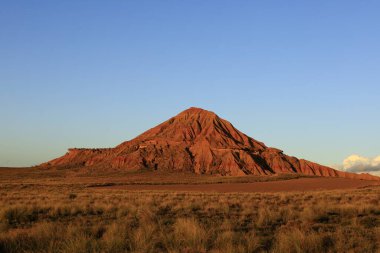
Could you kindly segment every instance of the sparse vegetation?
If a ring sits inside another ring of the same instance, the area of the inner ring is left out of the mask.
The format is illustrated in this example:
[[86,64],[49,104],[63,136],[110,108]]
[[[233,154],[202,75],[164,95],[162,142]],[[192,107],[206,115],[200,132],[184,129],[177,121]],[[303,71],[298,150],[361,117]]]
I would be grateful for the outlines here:
[[137,191],[131,192],[119,189],[105,188],[90,188],[77,185],[27,185],[1,184],[0,189],[0,252],[367,252],[380,252],[380,187],[375,187],[357,190],[280,193],[216,193]]

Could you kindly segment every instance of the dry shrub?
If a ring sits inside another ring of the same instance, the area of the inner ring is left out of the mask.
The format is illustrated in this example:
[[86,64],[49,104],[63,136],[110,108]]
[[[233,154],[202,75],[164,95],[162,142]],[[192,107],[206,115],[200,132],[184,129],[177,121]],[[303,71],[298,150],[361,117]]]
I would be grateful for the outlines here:
[[230,230],[222,232],[217,236],[214,247],[216,252],[230,253],[241,252],[241,248],[240,250],[241,245],[235,245],[234,242],[234,232]]
[[215,250],[215,252],[227,252],[225,253],[231,252],[236,252],[236,248],[235,251],[234,250],[235,246],[234,245],[234,233],[232,230],[233,228],[230,222],[231,221],[225,220],[221,225],[219,231],[213,230],[214,231],[209,231],[216,235],[213,239],[213,245],[212,245]]
[[379,233],[376,234],[376,230],[372,232],[369,230],[359,226],[351,226],[347,227],[339,227],[336,232],[334,236],[335,248],[337,252],[356,252],[360,253],[375,252],[379,252]]
[[70,225],[66,228],[52,223],[42,223],[30,229],[13,232],[7,237],[0,237],[0,248],[4,252],[91,252],[95,251],[98,246],[95,240],[78,227]]
[[153,214],[147,211],[143,211],[139,213],[139,224],[138,228],[134,230],[131,239],[131,248],[133,252],[142,252],[140,253],[149,252],[154,252],[155,242],[155,235],[157,231],[156,225],[152,218]]
[[270,209],[270,207],[266,206],[259,208],[256,223],[257,226],[262,227],[269,226],[278,221],[279,217],[279,214],[275,211]]
[[310,232],[306,233],[296,228],[290,229],[284,229],[280,230],[276,236],[276,242],[274,246],[273,252],[290,252],[301,253],[308,252],[313,253],[328,252],[332,246],[332,241],[328,235],[324,235],[318,234],[314,232]]
[[131,233],[130,229],[126,225],[125,223],[115,222],[108,227],[103,235],[102,239],[104,247],[103,247],[105,252],[112,252],[119,253],[129,251],[131,246],[131,243],[129,238]]
[[259,241],[259,237],[252,231],[249,232],[242,235],[244,250],[241,252],[258,252],[258,250],[261,246]]
[[207,240],[205,231],[198,222],[198,221],[193,218],[179,218],[173,226],[174,228],[173,235],[173,239],[170,243],[173,247],[170,252],[175,252],[179,249],[183,249],[184,251],[195,252],[205,252],[206,250],[205,245]]

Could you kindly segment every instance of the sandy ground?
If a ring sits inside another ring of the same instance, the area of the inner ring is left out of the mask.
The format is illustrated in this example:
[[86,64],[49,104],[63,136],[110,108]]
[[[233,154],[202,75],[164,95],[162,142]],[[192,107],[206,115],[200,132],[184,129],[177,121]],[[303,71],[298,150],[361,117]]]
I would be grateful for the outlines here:
[[300,179],[295,179],[280,181],[245,183],[234,183],[212,184],[187,184],[157,185],[119,185],[104,187],[100,187],[103,188],[134,190],[158,190],[181,191],[190,191],[213,192],[278,192],[301,191],[331,190],[360,188],[368,186],[380,186],[380,182],[339,178],[298,178]]
[[0,168],[0,185],[5,184],[22,184],[45,185],[62,185],[66,184],[79,185],[94,185],[91,187],[104,190],[109,189],[142,190],[183,191],[216,192],[279,192],[306,191],[350,189],[362,188],[368,186],[380,187],[380,181],[373,181],[353,179],[320,177],[311,177],[289,178],[289,176],[282,178],[280,176],[274,177],[225,177],[198,176],[191,174],[164,174],[148,172],[144,173],[121,173],[100,175],[80,176],[65,170],[59,171],[50,171],[40,170],[33,168]]

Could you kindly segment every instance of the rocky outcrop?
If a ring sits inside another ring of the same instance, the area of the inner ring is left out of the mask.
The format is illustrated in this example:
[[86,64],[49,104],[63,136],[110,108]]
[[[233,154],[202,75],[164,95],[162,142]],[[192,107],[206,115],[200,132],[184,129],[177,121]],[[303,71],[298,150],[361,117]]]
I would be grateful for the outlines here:
[[63,156],[41,165],[43,167],[72,168],[83,168],[81,167],[120,170],[135,170],[144,169],[166,171],[189,171],[199,174],[214,174],[234,176],[255,175],[267,175],[283,173],[297,173],[301,174],[331,177],[338,177],[379,180],[380,178],[366,174],[356,174],[343,172],[305,160],[285,155],[281,150],[269,147],[237,130],[231,123],[219,117],[215,113],[198,108],[191,108],[182,112],[176,116],[149,130],[132,140],[122,143],[114,148],[108,149],[71,149]]

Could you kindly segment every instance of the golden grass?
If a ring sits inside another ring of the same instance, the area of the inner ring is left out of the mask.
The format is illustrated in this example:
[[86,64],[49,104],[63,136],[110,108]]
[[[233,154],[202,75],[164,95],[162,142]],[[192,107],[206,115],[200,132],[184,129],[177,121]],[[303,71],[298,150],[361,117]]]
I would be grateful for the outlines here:
[[357,190],[280,193],[214,193],[145,191],[131,192],[119,189],[107,189],[89,188],[78,185],[27,185],[4,184],[0,186],[0,252],[195,252],[380,252],[380,187],[375,187]]

